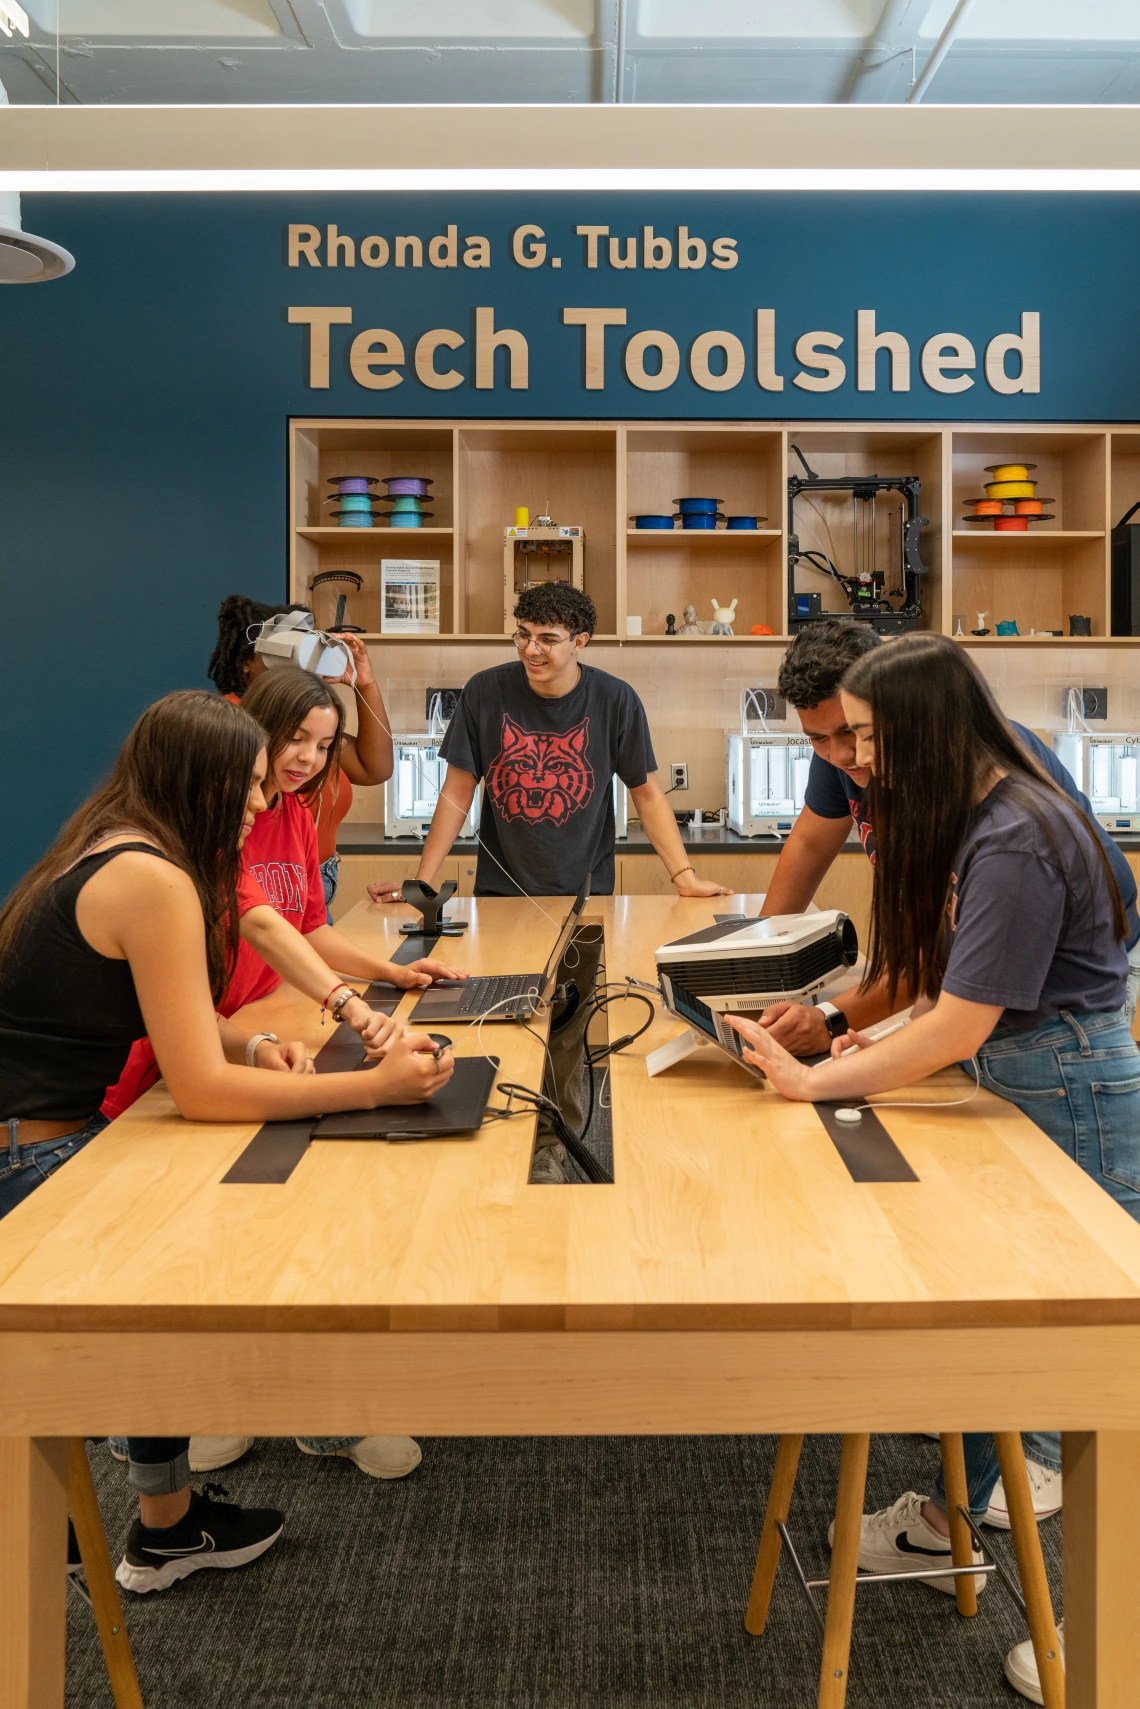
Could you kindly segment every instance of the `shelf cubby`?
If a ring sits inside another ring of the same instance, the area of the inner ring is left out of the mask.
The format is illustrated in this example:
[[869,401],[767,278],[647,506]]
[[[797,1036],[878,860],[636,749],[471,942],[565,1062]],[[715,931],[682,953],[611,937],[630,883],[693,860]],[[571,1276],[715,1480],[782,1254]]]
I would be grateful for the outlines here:
[[782,578],[784,559],[781,536],[726,535],[689,531],[681,539],[647,532],[627,544],[626,569],[626,612],[642,617],[642,631],[664,640],[667,614],[673,612],[679,629],[685,606],[691,604],[701,622],[711,622],[714,601],[727,606],[736,597],[735,638],[747,637],[752,625],[766,624],[777,633],[783,630]]
[[532,520],[545,513],[558,525],[579,525],[585,530],[583,582],[597,609],[600,632],[614,634],[617,628],[617,430],[613,428],[529,425],[493,427],[465,424],[458,432],[459,542],[458,600],[460,625],[465,633],[504,631],[503,570],[504,528],[513,523],[516,506],[528,507]]
[[[811,469],[819,476],[916,476],[921,480],[920,513],[928,519],[920,538],[920,555],[927,568],[921,589],[923,611],[919,627],[938,631],[942,626],[945,541],[943,510],[943,435],[939,429],[914,429],[886,428],[808,429],[788,430],[787,474],[805,474],[792,444],[800,447]],[[795,506],[800,549],[822,550],[844,575],[856,569],[853,556],[853,508],[862,502],[847,494],[800,495]],[[797,569],[796,591],[821,593],[823,610],[844,614],[849,608],[841,587],[822,572],[812,574],[804,564]],[[876,507],[875,552],[877,566],[888,570],[887,593],[894,585],[890,516],[894,494],[881,494]],[[905,502],[897,495],[896,508]]]
[[[1033,629],[1061,630],[1067,640],[1070,615],[1089,616],[1094,638],[1107,633],[1107,435],[1102,431],[1027,428],[1016,430],[975,430],[951,433],[953,545],[953,579],[949,623],[962,614],[966,630],[976,626],[978,611],[987,611],[986,625],[994,630],[997,621],[1016,621],[1023,636]],[[999,533],[983,521],[965,523],[967,497],[983,497],[985,484],[994,478],[986,466],[1002,463],[1036,465],[1029,471],[1051,519],[1020,533]]]

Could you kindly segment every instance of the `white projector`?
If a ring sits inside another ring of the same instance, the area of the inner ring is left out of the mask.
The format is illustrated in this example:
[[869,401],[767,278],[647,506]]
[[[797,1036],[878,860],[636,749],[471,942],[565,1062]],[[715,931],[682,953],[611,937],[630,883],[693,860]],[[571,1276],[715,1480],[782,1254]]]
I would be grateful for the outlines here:
[[748,920],[727,920],[658,948],[654,957],[666,1007],[739,1061],[744,1045],[740,1035],[724,1019],[728,1014],[754,1015],[778,1002],[799,1002],[854,965],[858,955],[857,931],[849,917],[837,909]]

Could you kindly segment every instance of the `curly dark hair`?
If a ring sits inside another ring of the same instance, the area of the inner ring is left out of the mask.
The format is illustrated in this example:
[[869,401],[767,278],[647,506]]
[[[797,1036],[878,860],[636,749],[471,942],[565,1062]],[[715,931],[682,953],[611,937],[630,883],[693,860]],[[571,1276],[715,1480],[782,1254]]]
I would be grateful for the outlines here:
[[778,693],[796,709],[813,708],[821,702],[835,697],[845,673],[863,655],[879,644],[880,638],[866,622],[821,621],[813,623],[801,630],[785,655],[778,677]]
[[247,596],[233,594],[224,599],[218,611],[218,638],[207,667],[207,673],[220,694],[243,695],[247,686],[247,679],[242,669],[243,664],[252,657],[254,649],[247,632],[251,625],[265,621],[275,615],[291,611],[309,609],[303,605],[272,605],[259,602]]
[[597,615],[593,600],[584,592],[559,581],[529,586],[523,590],[513,611],[516,620],[537,624],[558,624],[563,626],[573,635],[585,633],[593,637],[597,624]]

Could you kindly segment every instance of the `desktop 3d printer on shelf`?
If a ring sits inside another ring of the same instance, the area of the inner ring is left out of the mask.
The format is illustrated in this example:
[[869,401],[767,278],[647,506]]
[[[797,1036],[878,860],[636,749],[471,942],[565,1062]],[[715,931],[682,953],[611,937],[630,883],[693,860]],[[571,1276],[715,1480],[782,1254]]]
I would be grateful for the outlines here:
[[584,588],[584,530],[578,525],[555,525],[549,515],[543,515],[526,525],[507,526],[504,531],[504,632],[511,635],[517,626],[512,612],[519,596],[527,587],[559,581],[580,590]]
[[[788,628],[792,635],[814,621],[829,620],[866,622],[881,635],[897,635],[916,628],[922,613],[921,576],[927,571],[919,553],[919,536],[928,519],[919,515],[919,477],[866,475],[825,477],[814,474],[798,445],[790,446],[804,468],[804,476],[791,475],[788,480]],[[837,554],[822,507],[815,504],[816,522],[805,525],[817,542],[814,548],[802,550],[796,519],[796,500],[827,494],[851,494],[851,572],[842,571],[833,560]],[[824,610],[821,592],[797,589],[797,568],[802,566],[837,583],[847,600],[847,610]],[[887,512],[885,529],[879,526],[878,500],[888,494],[900,495]],[[831,555],[823,549],[821,533],[826,533]]]

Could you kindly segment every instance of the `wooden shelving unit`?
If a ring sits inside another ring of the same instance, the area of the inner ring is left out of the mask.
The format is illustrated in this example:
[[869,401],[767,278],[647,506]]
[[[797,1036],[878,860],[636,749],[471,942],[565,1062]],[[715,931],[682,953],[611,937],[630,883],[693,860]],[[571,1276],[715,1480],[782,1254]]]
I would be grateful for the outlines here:
[[[1007,426],[923,424],[736,424],[584,422],[452,422],[297,419],[290,425],[291,598],[313,602],[320,622],[331,621],[337,588],[309,588],[318,570],[349,567],[362,576],[363,588],[349,599],[349,614],[372,638],[403,645],[426,638],[379,636],[380,561],[386,554],[440,559],[442,601],[440,644],[502,642],[502,532],[519,504],[585,529],[585,584],[600,613],[598,640],[636,647],[770,647],[787,644],[787,475],[801,468],[796,446],[818,474],[915,474],[921,481],[924,628],[952,635],[959,613],[967,631],[986,610],[988,627],[1013,618],[1022,632],[1016,637],[965,637],[966,645],[985,647],[1140,646],[1140,639],[1109,637],[1109,530],[1140,496],[1140,427]],[[330,475],[422,474],[432,480],[433,517],[421,529],[339,529],[326,522]],[[965,521],[965,497],[982,495],[987,463],[1030,462],[1053,519],[1022,534],[1002,534]],[[629,519],[639,513],[674,513],[677,498],[694,494],[717,497],[724,513],[759,517],[756,531],[636,530]],[[801,542],[822,547],[844,568],[852,499],[820,494],[796,503]],[[726,604],[739,600],[734,637],[665,637],[666,617],[692,603],[707,622],[714,598]],[[824,610],[845,611],[841,589],[803,567],[799,587],[822,593]],[[1092,637],[1068,636],[1071,615],[1090,618]],[[642,635],[625,636],[629,614],[641,617]],[[883,515],[880,563],[890,549]],[[773,636],[751,636],[752,625],[768,625]],[[1028,631],[1066,630],[1060,638]]]

